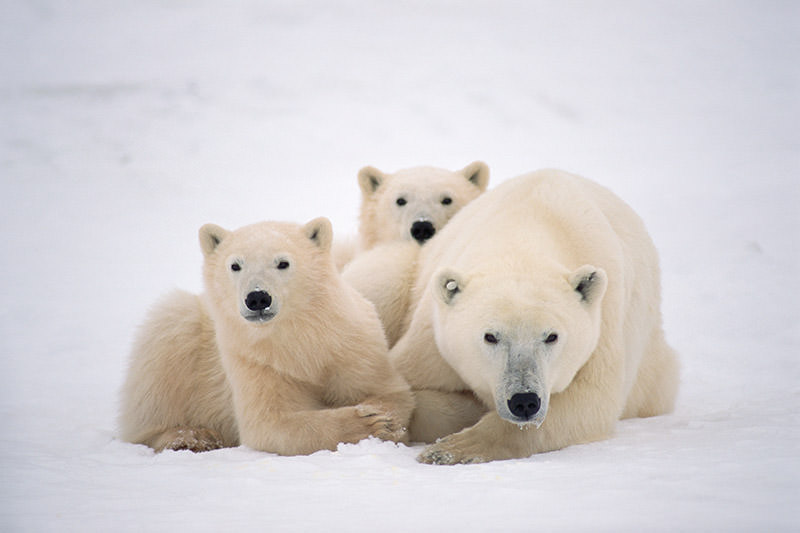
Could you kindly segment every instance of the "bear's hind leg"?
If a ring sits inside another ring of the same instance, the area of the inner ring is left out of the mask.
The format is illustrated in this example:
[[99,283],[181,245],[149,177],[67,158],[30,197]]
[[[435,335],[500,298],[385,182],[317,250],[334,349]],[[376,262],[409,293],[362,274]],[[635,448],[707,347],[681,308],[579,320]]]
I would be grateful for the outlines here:
[[622,418],[643,417],[649,417],[668,413],[673,410],[677,394],[680,376],[679,362],[676,353],[666,342],[662,331],[660,327],[654,330],[643,356],[634,385],[628,397]]
[[157,452],[161,452],[165,449],[178,450],[189,450],[193,452],[203,452],[218,449],[224,447],[224,441],[222,435],[217,431],[212,429],[200,427],[176,427],[167,430],[150,438],[146,443]]

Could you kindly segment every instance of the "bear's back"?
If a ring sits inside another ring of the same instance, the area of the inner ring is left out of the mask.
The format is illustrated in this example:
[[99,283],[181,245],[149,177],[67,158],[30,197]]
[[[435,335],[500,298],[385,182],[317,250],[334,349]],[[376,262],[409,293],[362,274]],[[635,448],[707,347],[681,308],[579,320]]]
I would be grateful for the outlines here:
[[436,267],[447,266],[460,270],[507,268],[513,262],[521,265],[556,260],[570,270],[605,256],[614,256],[617,238],[616,231],[609,220],[615,210],[625,211],[626,206],[610,192],[585,179],[558,170],[540,170],[507,181],[465,206],[422,252],[421,265],[421,281],[430,277]]
[[440,268],[447,267],[465,273],[522,270],[532,272],[537,268],[571,271],[587,263],[605,269],[610,281],[611,291],[618,303],[630,301],[636,291],[655,294],[660,292],[657,254],[640,218],[626,203],[608,189],[592,181],[561,170],[542,169],[508,180],[476,199],[457,213],[440,234],[423,248],[419,263],[420,267],[412,300],[412,309],[424,295],[430,280]]

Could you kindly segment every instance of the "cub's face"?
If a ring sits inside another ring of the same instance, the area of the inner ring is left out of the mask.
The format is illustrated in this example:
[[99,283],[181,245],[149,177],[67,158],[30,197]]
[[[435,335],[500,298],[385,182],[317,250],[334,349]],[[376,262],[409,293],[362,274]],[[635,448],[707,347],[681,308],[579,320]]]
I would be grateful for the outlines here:
[[203,225],[199,233],[201,247],[205,256],[204,275],[207,293],[212,302],[212,313],[219,316],[236,317],[252,325],[261,325],[269,323],[292,308],[305,305],[315,292],[310,290],[329,263],[329,249],[332,233],[328,219],[316,219],[305,226],[273,222],[264,222],[229,231],[212,224]]
[[423,244],[440,230],[458,210],[486,190],[489,174],[488,168],[483,162],[475,162],[460,171],[453,172],[431,167],[419,167],[403,170],[393,174],[386,174],[372,167],[365,167],[359,173],[359,182],[362,192],[362,234],[370,247],[376,244],[400,240],[408,240]]
[[547,414],[551,394],[563,391],[592,354],[600,332],[600,304],[606,288],[605,272],[587,265],[570,274],[526,279],[488,275],[471,279],[449,270],[441,271],[434,279],[432,288],[435,292],[434,327],[436,342],[441,354],[472,389],[503,418],[512,423],[541,425]]

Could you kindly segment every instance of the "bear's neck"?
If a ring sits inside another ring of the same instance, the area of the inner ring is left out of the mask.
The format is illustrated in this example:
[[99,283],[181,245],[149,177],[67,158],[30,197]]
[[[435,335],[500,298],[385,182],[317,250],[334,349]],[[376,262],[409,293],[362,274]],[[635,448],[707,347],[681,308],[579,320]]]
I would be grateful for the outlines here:
[[223,362],[227,358],[240,358],[261,365],[269,366],[281,374],[305,381],[316,379],[332,361],[330,346],[332,339],[336,338],[336,315],[331,316],[331,306],[317,304],[303,310],[294,309],[290,316],[278,316],[269,323],[261,325],[250,324],[237,316],[215,318],[218,345]]

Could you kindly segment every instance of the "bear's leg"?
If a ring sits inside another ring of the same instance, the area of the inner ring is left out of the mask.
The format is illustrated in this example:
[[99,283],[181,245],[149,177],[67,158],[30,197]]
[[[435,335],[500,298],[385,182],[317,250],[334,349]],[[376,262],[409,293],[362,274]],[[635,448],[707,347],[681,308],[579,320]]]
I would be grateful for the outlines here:
[[416,403],[409,425],[410,438],[412,442],[433,442],[439,438],[460,431],[465,428],[474,425],[487,411],[486,407],[471,391],[447,392],[432,390],[415,390],[414,394]]
[[445,465],[481,463],[497,460],[526,457],[530,455],[528,443],[528,433],[537,429],[526,429],[501,419],[496,411],[490,411],[484,415],[478,423],[459,432],[440,439],[434,444],[426,448],[418,457],[418,461],[429,464]]
[[642,358],[635,383],[629,395],[622,418],[641,417],[648,417],[668,413],[673,410],[679,383],[679,364],[676,352],[666,343],[661,327],[656,327],[653,332]]
[[[230,364],[228,376],[233,390],[234,405],[241,443],[253,449],[286,455],[305,455],[324,449],[335,450],[339,443],[354,443],[371,436],[396,441],[407,441],[407,422],[413,408],[413,396],[405,383],[397,374],[395,382],[379,381],[382,391],[364,394],[360,404],[341,407],[328,407],[317,399],[319,391],[302,383],[287,379],[270,368],[236,357],[235,364]],[[388,363],[384,358],[385,367],[389,370]]]
[[240,434],[242,444],[254,449],[285,455],[307,455],[323,449],[336,450],[339,443],[356,443],[371,436],[398,442],[407,442],[407,428],[398,424],[394,417],[379,405],[359,404],[359,405],[336,408],[278,412],[272,409],[257,420],[249,416],[240,416]]
[[484,415],[478,423],[457,433],[442,438],[424,450],[418,457],[419,462],[431,464],[467,464],[528,457],[534,454],[560,449],[570,445],[605,439],[612,433],[616,418],[614,414],[602,414],[596,412],[592,405],[578,405],[574,398],[565,398],[563,393],[551,397],[550,408],[546,419],[540,428],[530,425],[518,425],[503,419],[493,410]]
[[202,452],[217,449],[224,447],[224,442],[221,434],[213,429],[205,428],[178,427],[170,429],[151,438],[146,444],[150,445],[157,453],[165,449],[178,450],[189,450],[193,452]]
[[[172,439],[165,435],[176,428],[214,428],[221,433],[225,446],[234,446],[239,444],[230,391],[217,351],[213,324],[200,297],[183,291],[176,291],[166,296],[149,312],[136,337],[126,378],[121,391],[119,423],[121,439],[127,442],[145,444],[158,450],[168,446]],[[194,438],[200,449],[214,449],[214,438]],[[193,446],[181,446],[189,449]]]

